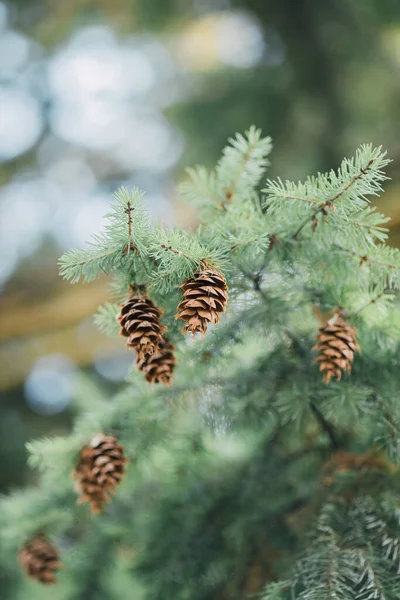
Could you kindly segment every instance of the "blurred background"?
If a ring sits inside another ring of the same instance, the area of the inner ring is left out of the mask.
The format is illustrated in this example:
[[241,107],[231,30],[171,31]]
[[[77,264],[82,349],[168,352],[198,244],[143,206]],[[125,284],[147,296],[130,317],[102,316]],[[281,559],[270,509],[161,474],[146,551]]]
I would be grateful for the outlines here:
[[0,456],[0,492],[33,480],[35,476],[26,466],[25,441],[35,437],[69,432],[74,375],[78,369],[86,369],[110,395],[128,373],[132,359],[121,343],[98,334],[90,316],[110,297],[106,279],[74,287],[58,279],[57,259],[64,250],[80,246],[101,227],[113,191],[120,185],[138,185],[146,191],[146,202],[154,218],[188,227],[196,223],[196,215],[176,197],[176,184],[188,164],[214,164],[229,135],[255,124],[274,137],[272,176],[294,179],[336,166],[361,143],[383,144],[393,159],[386,195],[379,203],[381,210],[392,217],[390,243],[400,246],[400,0],[140,0],[16,0],[0,3]]

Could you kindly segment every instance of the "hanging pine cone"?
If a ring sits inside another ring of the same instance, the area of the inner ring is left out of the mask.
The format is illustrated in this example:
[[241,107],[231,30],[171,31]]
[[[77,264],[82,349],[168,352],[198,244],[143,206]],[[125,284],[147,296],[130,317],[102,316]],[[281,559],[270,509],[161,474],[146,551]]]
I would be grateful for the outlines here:
[[110,494],[114,494],[116,486],[120,483],[125,470],[125,465],[126,460],[123,449],[114,436],[107,436],[103,434],[97,434],[92,440],[89,446],[82,449],[76,468],[73,475],[77,482],[77,490],[81,495],[78,501],[79,503],[90,502],[92,512],[96,514],[101,512],[106,501],[110,501]]
[[190,333],[194,336],[198,332],[204,335],[207,329],[208,322],[217,323],[219,320],[219,313],[225,312],[228,298],[227,285],[224,276],[218,271],[212,268],[206,268],[205,270],[195,273],[193,277],[185,281],[181,286],[183,293],[183,297],[177,309],[176,319],[181,319],[187,322],[182,331],[184,333]]
[[136,365],[137,369],[144,372],[146,379],[149,383],[162,383],[165,385],[170,385],[176,363],[174,352],[175,346],[165,339],[160,344],[157,352],[156,352],[148,358],[144,360],[137,359]]
[[55,573],[61,568],[61,564],[58,551],[51,541],[43,534],[38,534],[34,537],[25,543],[18,555],[19,561],[24,568],[27,575],[32,578],[44,584],[52,584],[56,582]]
[[334,376],[339,382],[342,377],[342,371],[350,372],[355,352],[360,351],[360,348],[356,340],[356,329],[347,322],[343,317],[340,312],[338,312],[320,328],[317,343],[313,349],[319,352],[316,362],[320,363],[320,370],[323,374],[323,382],[328,384]]
[[121,305],[121,310],[118,316],[118,320],[121,326],[121,330],[120,335],[127,338],[126,346],[135,350],[139,359],[143,360],[152,355],[157,349],[167,328],[160,323],[160,318],[163,312],[160,308],[155,306],[151,300],[146,294],[140,295],[135,294]]

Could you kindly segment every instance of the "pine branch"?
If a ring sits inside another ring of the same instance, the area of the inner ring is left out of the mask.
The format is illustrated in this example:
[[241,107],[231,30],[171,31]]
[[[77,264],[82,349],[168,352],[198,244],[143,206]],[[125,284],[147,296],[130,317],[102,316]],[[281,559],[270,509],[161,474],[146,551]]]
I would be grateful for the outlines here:
[[206,221],[210,222],[230,205],[236,196],[241,203],[249,198],[253,193],[269,163],[267,157],[272,147],[271,138],[261,138],[261,131],[252,126],[244,136],[237,134],[235,138],[229,139],[229,145],[223,150],[223,154],[217,166],[215,171],[208,172],[204,167],[198,167],[187,171],[189,177],[187,181],[180,185],[179,190],[183,197],[200,208],[203,216]]
[[123,260],[123,249],[119,245],[116,249],[113,245],[108,244],[104,238],[97,236],[92,248],[88,250],[72,250],[64,254],[59,260],[60,274],[63,278],[68,280],[73,284],[79,282],[81,278],[86,282],[90,282],[96,279],[102,274],[109,275],[116,269],[120,267]]
[[122,269],[127,269],[137,256],[142,261],[142,255],[146,254],[150,244],[150,228],[147,214],[142,203],[143,194],[136,188],[130,191],[122,187],[114,196],[114,201],[111,205],[111,211],[104,216],[108,222],[102,234],[93,237],[93,241],[89,243],[90,248],[86,250],[72,250],[63,255],[59,262],[61,276],[73,283],[78,282],[81,278],[88,282],[97,278],[101,273],[110,274]]
[[219,264],[221,261],[221,253],[218,248],[214,249],[207,245],[202,243],[199,235],[191,235],[186,232],[174,229],[167,231],[161,228],[154,232],[151,255],[157,266],[152,275],[152,287],[161,293],[166,293],[178,286],[185,280],[189,278],[205,264]]
[[319,213],[326,214],[328,209],[334,208],[334,203],[346,192],[355,185],[357,181],[361,179],[370,169],[377,157],[372,157],[365,166],[366,167],[361,167],[359,173],[352,178],[347,184],[334,195],[329,199],[324,202],[319,208],[315,210],[313,214],[305,219],[292,236],[293,239],[297,239],[304,228],[310,221],[316,219]]
[[179,193],[184,199],[198,207],[207,215],[207,210],[216,211],[221,211],[223,206],[224,199],[224,195],[216,176],[215,172],[209,172],[203,167],[187,168],[188,179],[180,184],[178,188]]
[[225,195],[225,204],[231,203],[235,195],[245,196],[249,191],[254,189],[258,184],[269,163],[267,157],[272,148],[271,140],[269,137],[265,138],[261,138],[261,131],[252,126],[246,133],[246,137],[239,134],[229,140],[230,145],[225,148],[221,159],[217,166],[216,172],[218,180]]
[[[278,233],[283,231],[293,240],[297,240],[307,224],[312,223],[315,231],[319,215],[323,216],[326,222],[328,215],[338,221],[337,226],[346,227],[354,220],[354,227],[361,221],[365,229],[369,227],[372,234],[381,239],[384,233],[380,229],[380,215],[368,216],[374,211],[367,211],[369,201],[368,196],[376,195],[382,190],[381,182],[386,178],[382,170],[389,162],[379,148],[373,149],[371,145],[366,145],[359,148],[354,159],[344,159],[337,173],[333,171],[308,178],[304,183],[283,182],[279,179],[275,181],[267,180],[267,187],[263,190],[267,195],[265,202],[265,210],[276,218]],[[294,232],[290,233],[292,224],[295,220],[299,220],[300,224]],[[287,219],[288,211],[291,212],[292,219]]]

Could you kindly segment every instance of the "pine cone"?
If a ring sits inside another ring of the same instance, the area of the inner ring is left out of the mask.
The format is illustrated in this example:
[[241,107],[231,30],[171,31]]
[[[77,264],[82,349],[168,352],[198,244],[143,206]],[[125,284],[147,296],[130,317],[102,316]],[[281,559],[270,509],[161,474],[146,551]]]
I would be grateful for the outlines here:
[[194,336],[199,331],[203,336],[207,329],[208,322],[215,323],[219,322],[219,313],[225,312],[228,298],[226,281],[223,275],[215,269],[207,268],[206,270],[195,273],[193,277],[185,281],[180,288],[183,290],[183,297],[177,309],[176,319],[183,319],[187,323],[182,330],[183,333],[190,333]]
[[160,344],[157,352],[145,360],[141,360],[137,359],[136,366],[138,370],[142,370],[145,374],[146,380],[150,383],[162,383],[165,385],[170,385],[176,363],[174,352],[175,346],[165,339]]
[[44,584],[52,584],[56,582],[55,573],[61,568],[61,564],[58,551],[51,541],[43,534],[38,534],[30,540],[25,543],[18,555],[19,561],[24,568],[27,575],[32,578],[37,580]]
[[121,326],[121,330],[120,335],[127,338],[126,346],[135,350],[140,360],[145,359],[153,354],[157,349],[167,328],[161,324],[159,320],[163,312],[158,306],[157,308],[146,294],[141,296],[137,295],[131,297],[122,305],[118,320]]
[[102,511],[104,503],[110,501],[110,494],[115,493],[116,486],[120,483],[125,470],[124,464],[126,460],[122,446],[117,441],[115,437],[102,434],[97,434],[92,440],[89,446],[82,449],[76,468],[73,475],[77,482],[77,490],[81,495],[78,501],[79,503],[90,502],[92,512],[97,514]]
[[356,340],[356,329],[352,326],[338,312],[320,328],[317,343],[313,349],[319,352],[316,362],[320,362],[320,370],[323,374],[323,382],[328,384],[334,376],[339,382],[342,377],[342,371],[350,372],[355,352],[360,351],[360,348]]

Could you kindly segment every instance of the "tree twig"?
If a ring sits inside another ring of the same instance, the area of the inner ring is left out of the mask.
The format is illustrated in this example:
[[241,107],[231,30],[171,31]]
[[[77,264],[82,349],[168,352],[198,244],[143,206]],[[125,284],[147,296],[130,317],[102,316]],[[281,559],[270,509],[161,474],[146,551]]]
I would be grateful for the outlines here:
[[319,409],[313,401],[310,401],[310,408],[316,420],[328,436],[331,442],[332,449],[338,449],[342,447],[343,443],[339,439],[332,424],[326,420],[326,419]]

